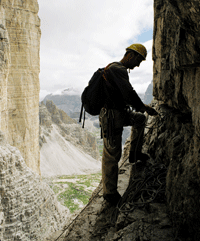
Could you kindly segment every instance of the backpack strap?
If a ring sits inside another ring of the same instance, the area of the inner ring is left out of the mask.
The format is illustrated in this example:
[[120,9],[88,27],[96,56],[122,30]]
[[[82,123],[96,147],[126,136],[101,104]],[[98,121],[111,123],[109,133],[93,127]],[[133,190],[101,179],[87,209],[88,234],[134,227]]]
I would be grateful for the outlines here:
[[83,103],[81,106],[80,118],[79,116],[79,122],[81,122],[83,111]]
[[79,120],[79,124],[81,122],[82,116],[83,114],[83,121],[82,128],[84,128],[85,118],[85,108],[84,111],[84,115],[83,113],[83,109],[84,107],[82,103],[81,108],[81,110]]
[[84,109],[84,114],[83,121],[82,128],[84,128],[85,118],[85,111]]
[[107,81],[106,74],[106,72],[109,67],[112,63],[108,64],[104,69],[104,72],[102,76],[103,76],[104,80]]

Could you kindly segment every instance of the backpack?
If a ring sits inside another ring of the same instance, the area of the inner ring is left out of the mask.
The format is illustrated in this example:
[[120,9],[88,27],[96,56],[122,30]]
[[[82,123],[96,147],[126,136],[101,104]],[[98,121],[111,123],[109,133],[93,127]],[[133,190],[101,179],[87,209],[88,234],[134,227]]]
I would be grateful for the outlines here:
[[[104,105],[105,97],[104,99],[105,93],[104,89],[105,87],[105,80],[104,69],[106,68],[99,68],[93,75],[90,80],[88,84],[88,86],[86,86],[82,93],[81,98],[82,103],[79,121],[80,123],[81,121],[83,111],[83,107],[85,109],[84,114],[84,120],[85,122],[85,111],[91,115],[96,116],[94,115],[99,115],[101,109]],[[84,127],[84,122],[83,123],[83,129]]]

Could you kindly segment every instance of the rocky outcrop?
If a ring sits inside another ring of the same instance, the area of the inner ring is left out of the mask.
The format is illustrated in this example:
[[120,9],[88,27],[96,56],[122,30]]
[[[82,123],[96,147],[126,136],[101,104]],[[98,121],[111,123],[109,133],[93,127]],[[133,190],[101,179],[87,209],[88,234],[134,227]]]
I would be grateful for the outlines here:
[[161,115],[160,124],[153,126],[157,128],[152,132],[148,142],[150,152],[158,161],[163,162],[168,166],[167,183],[166,193],[169,210],[172,218],[179,231],[179,235],[183,236],[183,240],[200,240],[200,234],[199,222],[200,216],[200,187],[200,169],[199,165],[200,157],[200,111],[199,107],[200,101],[200,84],[199,80],[200,76],[200,30],[200,5],[199,1],[192,0],[188,1],[172,0],[165,1],[159,0],[154,3],[155,22],[154,20],[154,42],[153,49],[154,71],[154,86],[153,91],[155,99],[159,100],[158,104]]
[[0,240],[8,241],[15,240],[29,241],[30,240],[40,241],[45,239],[50,233],[62,228],[68,216],[69,211],[58,203],[53,192],[48,185],[41,181],[40,172],[39,131],[39,74],[40,68],[39,64],[40,32],[40,21],[38,17],[38,4],[36,0],[28,0],[24,1],[14,0],[1,0],[0,3],[0,130],[4,132],[5,136],[0,132],[0,236]]
[[40,167],[39,144],[38,140],[39,130],[38,116],[39,88],[39,74],[40,68],[39,64],[40,32],[40,21],[37,14],[38,12],[38,4],[36,0],[19,1],[17,0],[12,1],[2,0],[0,3],[0,82],[1,91],[0,89],[0,129],[4,132],[7,139],[10,144],[16,146],[22,154],[27,165],[33,170],[38,173],[40,173],[39,165]]
[[40,106],[40,123],[41,127],[47,126],[47,129],[51,127],[53,123],[59,126],[63,136],[73,144],[77,146],[82,149],[96,159],[99,159],[99,153],[96,141],[94,137],[84,129],[82,129],[80,125],[78,125],[76,121],[68,116],[64,111],[57,108],[52,101],[47,100],[46,103],[46,107],[43,102]]
[[66,112],[68,116],[72,117],[75,115],[76,115],[78,119],[81,108],[81,99],[80,95],[69,95],[68,92],[65,91],[64,93],[60,95],[56,95],[50,94],[45,97],[43,101],[45,104],[47,100],[52,100],[55,105],[60,109],[61,109]]
[[0,73],[1,71],[0,78],[0,98],[0,128],[6,132],[7,132],[8,115],[7,108],[7,85],[8,77],[9,69],[8,71],[9,66],[10,54],[9,44],[8,37],[8,33],[4,25],[2,24],[0,24]]
[[40,141],[41,165],[41,169],[42,175],[64,175],[81,174],[88,173],[89,170],[95,172],[100,170],[100,158],[99,151],[97,143],[96,138],[87,131],[80,126],[76,121],[68,116],[64,111],[57,108],[51,100],[47,100],[45,105],[43,101],[40,105]]
[[18,149],[6,143],[1,132],[0,135],[0,152],[1,154],[0,161],[0,226],[1,224],[0,240],[8,241],[15,240],[20,240],[27,241],[32,240],[39,241],[44,240],[51,233],[61,229],[64,225],[69,215],[69,210],[59,204],[53,192],[47,184],[42,181],[39,175],[34,173],[25,163]]

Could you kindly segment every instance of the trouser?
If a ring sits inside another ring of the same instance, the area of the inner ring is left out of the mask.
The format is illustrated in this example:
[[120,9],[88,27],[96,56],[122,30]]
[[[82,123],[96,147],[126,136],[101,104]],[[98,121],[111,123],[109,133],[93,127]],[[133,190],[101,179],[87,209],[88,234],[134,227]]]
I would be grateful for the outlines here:
[[[103,195],[110,194],[114,194],[117,192],[118,172],[118,163],[121,157],[122,149],[122,138],[123,126],[132,126],[131,133],[131,142],[130,151],[141,151],[143,142],[144,129],[146,120],[145,114],[129,111],[121,111],[113,109],[109,110],[102,108],[99,117],[100,124],[102,129],[103,139],[104,147],[103,145],[102,162],[102,175],[103,191]],[[108,128],[112,122],[111,129]]]

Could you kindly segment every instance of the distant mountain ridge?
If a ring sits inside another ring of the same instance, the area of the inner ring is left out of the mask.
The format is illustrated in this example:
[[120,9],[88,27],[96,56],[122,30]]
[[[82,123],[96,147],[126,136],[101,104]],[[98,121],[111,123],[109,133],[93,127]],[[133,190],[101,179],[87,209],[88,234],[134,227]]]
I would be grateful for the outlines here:
[[74,112],[80,112],[81,106],[81,99],[80,95],[67,95],[69,94],[57,95],[49,94],[44,98],[42,102],[46,103],[47,100],[52,100],[55,105],[60,109],[64,111],[65,113],[71,117],[72,116]]
[[[73,91],[69,88],[67,88],[60,93],[62,94],[50,94],[45,97],[42,102],[46,103],[47,100],[52,100],[55,105],[60,109],[64,111],[68,115],[72,118],[78,118],[81,108],[81,96],[77,94],[77,95],[71,93],[76,93],[74,92],[76,91],[72,92]],[[145,93],[145,94],[138,93],[138,94],[142,101],[144,101],[145,104],[149,104],[153,98],[152,92],[153,86],[153,82],[151,82],[148,87]]]
[[150,104],[153,99],[153,79],[150,84],[148,86],[146,91],[144,95],[143,102],[146,104]]

